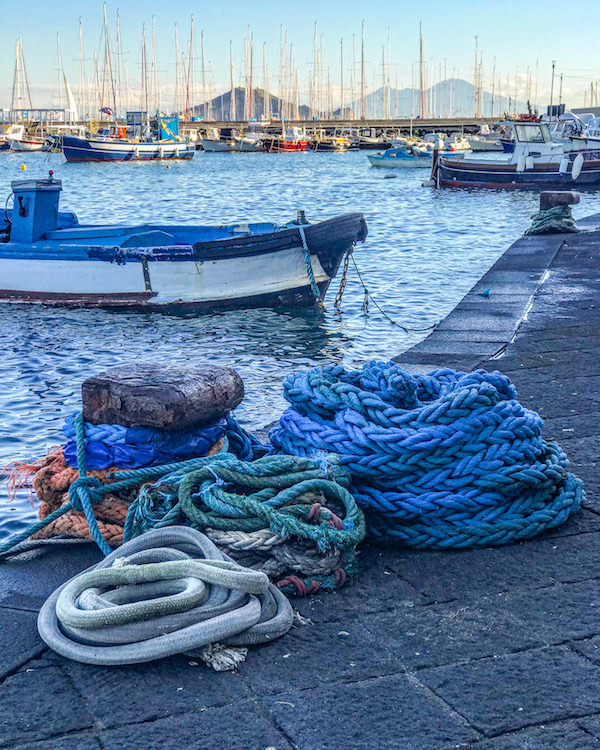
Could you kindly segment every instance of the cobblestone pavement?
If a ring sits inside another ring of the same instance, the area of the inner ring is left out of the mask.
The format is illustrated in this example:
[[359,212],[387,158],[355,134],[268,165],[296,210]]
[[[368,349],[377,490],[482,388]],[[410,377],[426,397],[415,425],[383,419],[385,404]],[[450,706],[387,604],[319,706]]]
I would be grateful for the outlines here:
[[254,648],[237,673],[215,673],[181,656],[135,667],[99,668],[69,662],[48,651],[37,636],[35,613],[47,595],[63,580],[99,558],[92,546],[33,553],[0,566],[0,747],[48,750],[110,750],[189,748],[224,750],[388,750],[449,750],[456,747],[478,750],[586,750],[600,747],[600,498],[597,468],[600,460],[600,232],[574,236],[527,239],[516,242],[430,338],[398,359],[414,370],[439,366],[499,369],[514,380],[522,402],[545,417],[545,438],[558,440],[568,452],[574,471],[584,478],[587,506],[561,529],[525,543],[473,551],[385,551],[363,546],[360,574],[352,585],[336,593],[296,602],[298,610],[312,621],[274,643]]

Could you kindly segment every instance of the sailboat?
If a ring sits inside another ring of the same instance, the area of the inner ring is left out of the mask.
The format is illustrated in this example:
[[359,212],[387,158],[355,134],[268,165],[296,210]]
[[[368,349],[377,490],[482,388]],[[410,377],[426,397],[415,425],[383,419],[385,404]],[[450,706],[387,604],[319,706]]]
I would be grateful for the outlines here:
[[[32,107],[31,93],[24,60],[21,35],[19,35],[16,42],[15,51],[15,62],[11,108],[13,112],[20,113],[21,117],[26,118]],[[38,122],[22,122],[14,124],[6,135],[5,143],[10,150],[17,151],[38,151],[42,149],[44,140],[39,132]]]
[[[96,161],[129,161],[175,159],[191,159],[195,152],[195,146],[183,140],[179,135],[179,116],[149,118],[149,103],[146,64],[145,30],[142,30],[142,67],[141,112],[127,112],[127,126],[112,124],[104,131],[99,131],[94,137],[84,138],[65,134],[62,138],[63,154],[67,162]],[[102,113],[112,116],[116,113],[109,106],[101,108]]]

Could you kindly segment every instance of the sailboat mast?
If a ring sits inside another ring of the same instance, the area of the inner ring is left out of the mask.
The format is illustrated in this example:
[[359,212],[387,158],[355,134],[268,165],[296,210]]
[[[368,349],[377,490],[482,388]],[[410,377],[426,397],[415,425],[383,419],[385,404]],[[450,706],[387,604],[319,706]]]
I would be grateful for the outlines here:
[[82,28],[82,20],[80,16],[79,21],[79,50],[78,73],[78,107],[81,118],[85,118],[85,89],[84,66],[83,41]]
[[361,119],[364,120],[365,118],[365,70],[364,47],[364,19],[362,22],[362,30],[361,53]]
[[249,45],[250,43],[250,59],[249,82],[249,119],[252,119],[253,115],[253,32],[250,36]]
[[263,42],[263,116],[268,119],[270,118],[270,99],[268,77],[266,58],[266,42]]
[[[120,19],[118,10],[117,9],[116,22],[116,100],[122,108],[122,92],[121,69],[121,57],[122,59],[121,48]],[[115,116],[118,114],[115,108]]]
[[206,73],[205,69],[204,46],[204,34],[202,29],[201,34],[201,55],[202,77],[202,98],[204,103],[203,108],[204,118],[207,119],[207,109],[206,84]]
[[230,102],[230,120],[235,122],[236,118],[235,84],[234,68],[234,64],[232,48],[232,40],[230,40],[230,77],[231,81]]
[[343,47],[343,37],[340,41],[340,121],[344,116],[344,76]]
[[158,84],[157,67],[157,58],[155,17],[153,14],[152,19],[152,96],[152,104],[155,114],[158,114],[160,107]]
[[147,70],[146,53],[145,24],[143,24],[142,33],[142,47],[141,70],[141,101],[142,125],[145,117],[146,125],[148,122],[148,111],[149,107],[148,92]]
[[392,30],[388,25],[388,56],[387,79],[387,118],[390,119],[392,115],[392,69],[391,65],[392,55]]
[[188,48],[188,60],[187,73],[186,90],[185,113],[185,120],[189,120],[190,97],[191,93],[191,87],[193,83],[193,64],[194,48],[193,15],[191,16],[190,37]]
[[424,115],[424,96],[423,73],[423,41],[422,26],[422,22],[420,22],[420,33],[419,31],[420,39],[420,118],[422,119]]

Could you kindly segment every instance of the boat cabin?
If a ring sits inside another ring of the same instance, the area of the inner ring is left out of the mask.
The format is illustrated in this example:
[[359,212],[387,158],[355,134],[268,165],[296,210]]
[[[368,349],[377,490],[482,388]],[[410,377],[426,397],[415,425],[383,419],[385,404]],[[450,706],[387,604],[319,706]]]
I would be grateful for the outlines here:
[[516,140],[521,143],[552,143],[552,138],[547,124],[543,123],[523,123],[515,122],[513,125]]

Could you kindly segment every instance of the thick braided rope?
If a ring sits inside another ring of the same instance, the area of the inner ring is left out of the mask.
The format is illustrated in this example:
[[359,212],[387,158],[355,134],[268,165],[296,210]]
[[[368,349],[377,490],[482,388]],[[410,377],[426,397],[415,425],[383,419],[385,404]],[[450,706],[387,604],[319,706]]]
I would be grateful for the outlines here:
[[369,533],[380,542],[439,548],[483,546],[526,539],[562,523],[579,508],[584,497],[581,481],[567,472],[568,460],[558,445],[542,440],[542,418],[518,403],[516,390],[502,373],[479,371],[467,374],[444,369],[414,377],[394,363],[369,362],[361,371],[349,372],[340,367],[314,368],[306,372],[291,374],[284,383],[284,395],[291,404],[270,436],[276,451],[307,457],[318,451],[334,451],[352,475],[352,493],[366,513]]
[[288,601],[269,581],[264,573],[245,569],[223,554],[208,538],[193,529],[175,527],[151,532],[124,545],[95,566],[77,575],[54,592],[42,607],[38,619],[38,629],[43,640],[56,652],[68,658],[88,664],[117,665],[144,662],[181,653],[194,653],[199,649],[218,642],[236,646],[266,642],[279,637],[289,630],[293,621],[293,611]]

